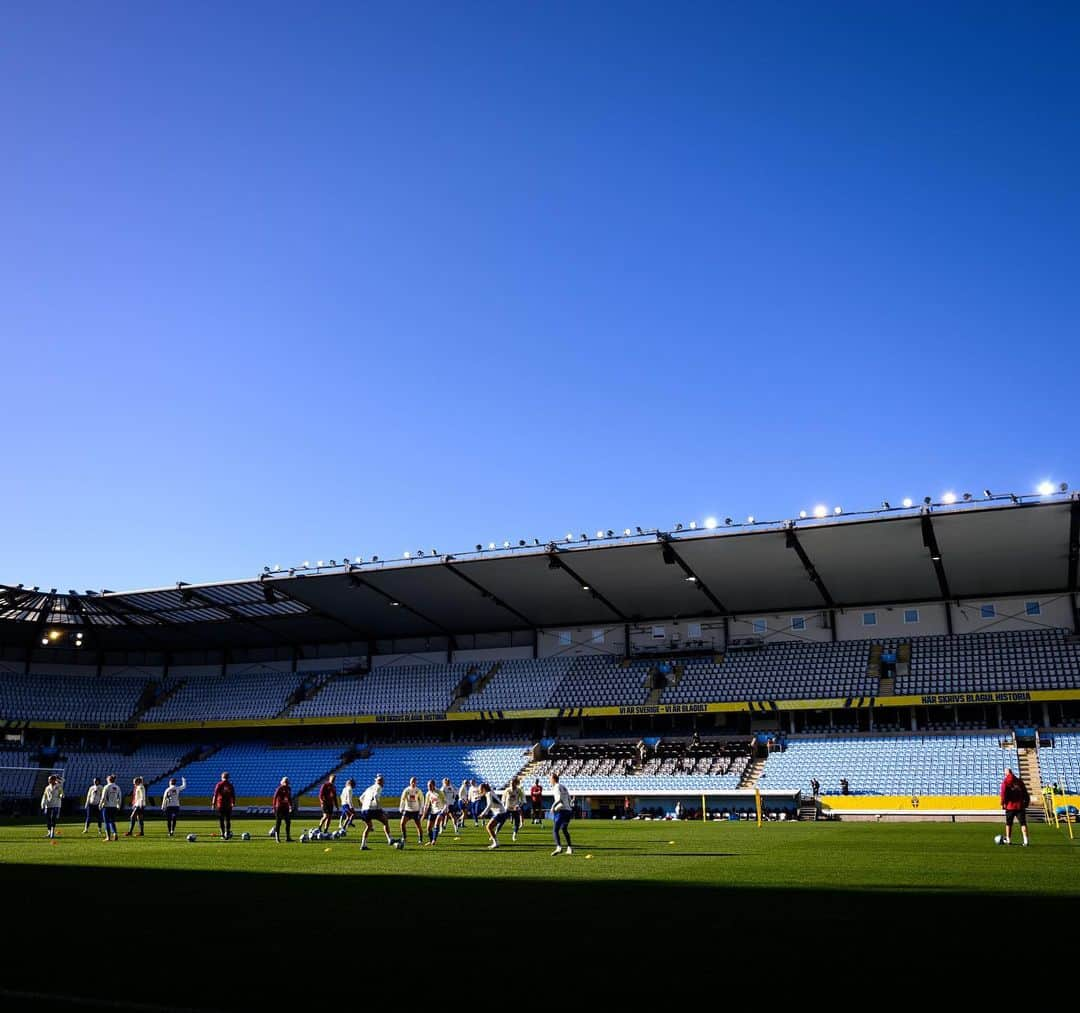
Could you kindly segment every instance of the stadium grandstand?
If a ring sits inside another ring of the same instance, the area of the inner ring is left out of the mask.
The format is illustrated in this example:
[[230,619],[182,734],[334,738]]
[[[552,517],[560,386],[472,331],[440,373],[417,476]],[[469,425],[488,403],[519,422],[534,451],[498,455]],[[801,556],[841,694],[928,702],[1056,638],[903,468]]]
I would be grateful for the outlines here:
[[991,813],[1002,767],[1016,765],[1033,784],[1079,785],[1075,728],[1080,722],[1080,650],[1077,575],[1080,498],[1064,492],[1027,498],[1004,497],[781,522],[633,532],[440,556],[270,569],[253,580],[122,593],[0,586],[0,707],[11,769],[63,769],[78,795],[92,776],[143,777],[157,796],[171,775],[187,780],[186,805],[205,805],[220,769],[229,769],[246,805],[265,806],[281,776],[289,775],[304,805],[329,773],[361,783],[381,771],[396,794],[412,772],[505,784],[515,774],[531,782],[559,771],[586,813],[647,804],[665,812],[682,798],[716,811],[744,811],[757,790],[787,813],[854,816],[875,812],[919,816]]

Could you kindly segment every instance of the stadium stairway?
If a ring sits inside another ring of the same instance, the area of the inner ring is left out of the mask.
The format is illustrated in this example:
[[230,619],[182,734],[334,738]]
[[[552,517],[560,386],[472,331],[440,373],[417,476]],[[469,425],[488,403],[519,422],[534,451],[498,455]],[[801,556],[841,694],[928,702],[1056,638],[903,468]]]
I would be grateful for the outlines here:
[[303,694],[287,702],[284,708],[277,716],[282,717],[288,716],[299,704],[316,697],[328,686],[337,680],[347,675],[354,678],[356,674],[343,671],[334,671],[325,673],[311,684]]
[[[468,696],[459,693],[448,706],[447,713],[461,711],[463,702],[472,695],[481,692],[495,676],[501,668],[502,662],[497,660],[472,686]],[[466,679],[477,668],[473,667],[466,675]]]
[[147,682],[142,695],[130,720],[138,722],[148,711],[162,703],[175,694],[184,684],[186,680],[178,680],[159,692],[158,688],[160,684],[153,682]]
[[817,800],[810,796],[803,795],[800,799],[798,814],[799,821],[815,821],[819,819],[820,808]]
[[1017,764],[1019,768],[1019,773],[1029,791],[1030,801],[1027,811],[1029,822],[1045,822],[1045,813],[1042,802],[1042,793],[1041,774],[1037,749],[1017,746]]
[[763,758],[757,758],[750,761],[747,765],[737,787],[740,789],[751,789],[755,788],[767,761]]

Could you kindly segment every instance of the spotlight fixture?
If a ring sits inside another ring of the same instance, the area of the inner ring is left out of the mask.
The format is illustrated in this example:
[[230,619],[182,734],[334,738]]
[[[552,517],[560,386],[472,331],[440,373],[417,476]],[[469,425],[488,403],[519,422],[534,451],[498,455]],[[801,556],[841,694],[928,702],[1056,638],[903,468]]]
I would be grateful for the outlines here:
[[965,492],[962,497],[964,502],[970,502],[972,499],[972,494],[968,492]]
[[303,568],[309,568],[310,566],[310,561],[305,560],[303,564]]
[[906,497],[902,500],[902,504],[905,508],[909,508],[913,506],[913,502],[910,497]]
[[695,521],[691,521],[688,527],[692,530],[696,530],[697,526],[697,522]]
[[806,510],[801,510],[799,514],[800,519],[806,519],[808,515]]
[[588,585],[582,585],[582,590],[587,592],[591,590],[590,586]]
[[521,547],[526,545],[526,541],[523,539],[519,539],[518,545]]
[[263,570],[264,573],[269,573],[270,569],[269,565],[264,565]]
[[[424,556],[424,552],[421,548],[420,550],[417,550],[417,555],[418,557],[422,557]],[[330,562],[333,563],[333,561]]]
[[604,533],[602,530],[598,530],[595,536],[599,539],[604,537]]
[[825,517],[827,513],[827,509],[822,503],[814,507],[813,513],[815,517],[820,519]]
[[1019,498],[1014,493],[1010,493],[1009,496],[1010,499],[1013,504],[1019,504]]
[[573,534],[569,532],[566,535],[566,541],[568,542],[572,542],[573,540]]
[[755,523],[755,519],[753,515],[749,515],[747,519],[747,523],[751,524]]
[[539,540],[535,538],[533,538],[533,544],[534,546],[538,546],[541,544]]
[[[321,568],[324,564],[324,560],[318,560],[317,563],[317,567]],[[406,553],[406,557],[407,559],[407,555]]]
[[606,533],[606,537],[610,538],[614,537],[615,533],[613,529],[608,529]]
[[986,488],[983,491],[984,497],[988,499],[992,498],[992,494],[990,489]]
[[942,502],[947,505],[951,505],[955,503],[957,498],[955,493],[948,491],[943,495]]
[[711,530],[715,529],[718,525],[717,519],[712,516],[705,519],[704,525],[706,529]]
[[432,548],[429,554],[432,556],[436,556],[438,555],[438,551],[436,549]]
[[643,530],[640,526],[636,526],[636,532],[639,536],[640,535],[644,533]]
[[[411,554],[408,550],[403,553],[403,558],[405,559],[409,559],[411,558]],[[320,566],[322,565],[320,560]]]
[[1038,493],[1043,496],[1050,496],[1054,491],[1054,486],[1048,481],[1042,481],[1037,488]]
[[729,526],[733,523],[733,519],[730,517],[725,517],[725,519],[724,523]]
[[885,510],[891,510],[892,508],[890,504],[887,500],[882,500],[882,508]]
[[510,544],[509,540],[505,540],[503,544],[503,548],[509,548]]
[[49,641],[47,637],[43,637],[41,641],[42,646],[47,646],[49,645]]
[[623,533],[625,537],[629,537],[631,534],[631,530],[630,528],[626,528]]
[[581,535],[581,540],[587,543],[588,539],[588,538],[587,534],[583,532]]
[[684,578],[686,582],[696,583],[698,577],[691,575]]
[[372,562],[377,562],[379,561],[379,557],[377,555],[373,555],[371,559]]
[[683,526],[680,522],[675,525],[675,531],[679,531],[683,530]]
[[489,542],[488,547],[489,550],[493,550],[496,548],[496,544],[493,542]]
[[399,601],[393,600],[388,603],[393,607],[400,607],[401,603]]
[[834,508],[834,513],[835,515],[839,515],[842,513],[842,509],[839,505]]
[[336,561],[332,558],[329,562],[329,565],[333,567],[337,565]]

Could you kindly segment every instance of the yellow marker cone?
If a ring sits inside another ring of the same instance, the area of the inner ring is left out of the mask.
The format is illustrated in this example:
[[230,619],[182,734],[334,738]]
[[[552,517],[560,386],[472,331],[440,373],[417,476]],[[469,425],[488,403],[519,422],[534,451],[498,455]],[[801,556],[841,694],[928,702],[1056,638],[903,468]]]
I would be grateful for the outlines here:
[[592,854],[588,854],[584,857],[587,859],[592,859],[593,857],[593,855]]
[[670,845],[674,845],[677,843],[673,840],[671,840],[667,843]]
[[332,850],[328,847],[326,848],[324,848],[324,853],[327,853],[331,851]]

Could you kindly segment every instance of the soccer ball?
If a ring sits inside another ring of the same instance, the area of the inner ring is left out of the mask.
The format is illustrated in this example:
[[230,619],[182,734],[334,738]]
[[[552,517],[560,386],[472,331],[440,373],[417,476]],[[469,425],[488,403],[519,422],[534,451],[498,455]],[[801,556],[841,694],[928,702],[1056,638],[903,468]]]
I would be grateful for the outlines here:
[[398,850],[404,850],[404,841],[399,839],[393,842],[393,846]]
[[250,832],[243,832],[241,835],[241,841],[250,841],[251,837]]
[[994,837],[994,841],[995,845],[1001,845],[1004,843],[1004,839],[1003,835],[999,834]]
[[187,842],[192,843],[196,842],[197,838],[195,833],[189,833],[186,837]]

